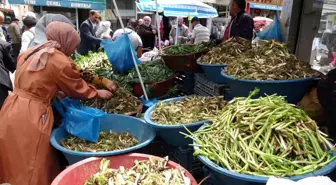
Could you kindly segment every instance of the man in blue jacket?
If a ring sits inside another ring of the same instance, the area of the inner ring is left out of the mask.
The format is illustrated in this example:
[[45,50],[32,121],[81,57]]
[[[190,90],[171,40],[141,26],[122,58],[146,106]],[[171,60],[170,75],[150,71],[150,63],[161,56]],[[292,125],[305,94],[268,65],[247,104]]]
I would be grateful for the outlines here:
[[223,41],[227,40],[232,37],[241,37],[246,39],[251,40],[253,39],[253,35],[254,23],[253,19],[250,15],[245,12],[246,4],[246,0],[231,0],[229,8],[230,8],[230,12],[231,20],[227,26],[225,31]]
[[99,45],[100,45],[101,39],[96,37],[96,35],[95,33],[99,22],[99,18],[100,16],[99,12],[95,10],[91,10],[89,14],[89,18],[82,23],[80,27],[80,36],[81,40],[80,44],[77,49],[77,52],[82,55],[87,55],[89,51],[96,51]]

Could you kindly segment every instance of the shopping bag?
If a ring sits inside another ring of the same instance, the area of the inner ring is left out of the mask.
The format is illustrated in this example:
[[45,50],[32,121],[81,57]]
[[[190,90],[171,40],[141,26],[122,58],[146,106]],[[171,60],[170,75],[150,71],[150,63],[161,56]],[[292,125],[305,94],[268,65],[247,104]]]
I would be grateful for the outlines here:
[[273,39],[280,42],[283,42],[284,40],[282,32],[281,25],[279,18],[277,14],[275,14],[274,21],[267,27],[262,31],[257,34],[257,38],[258,37],[263,40],[269,40]]
[[82,106],[79,100],[69,99],[71,98],[66,98],[62,100],[54,102],[54,106],[64,118],[62,125],[65,130],[70,134],[83,139],[87,140],[91,142],[97,142],[99,136],[100,128],[100,119],[106,116],[107,114],[99,109]]
[[122,73],[127,71],[133,68],[134,64],[132,54],[132,52],[137,64],[141,63],[140,62],[132,46],[128,36],[129,33],[124,33],[122,36],[118,37],[115,41],[109,40],[102,40],[101,45],[104,49],[113,68]]

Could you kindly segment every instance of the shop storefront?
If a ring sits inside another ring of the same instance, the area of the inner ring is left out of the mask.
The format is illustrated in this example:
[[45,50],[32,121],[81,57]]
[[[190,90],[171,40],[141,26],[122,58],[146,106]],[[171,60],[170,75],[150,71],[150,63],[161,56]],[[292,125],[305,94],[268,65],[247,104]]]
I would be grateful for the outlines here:
[[86,19],[87,19],[89,10],[93,9],[102,11],[105,10],[106,4],[105,0],[9,0],[10,5],[11,4],[15,4],[32,5],[34,9],[34,12],[40,14],[40,17],[41,16],[47,13],[56,13],[65,15],[68,18],[73,21],[73,23],[79,27],[80,23]]

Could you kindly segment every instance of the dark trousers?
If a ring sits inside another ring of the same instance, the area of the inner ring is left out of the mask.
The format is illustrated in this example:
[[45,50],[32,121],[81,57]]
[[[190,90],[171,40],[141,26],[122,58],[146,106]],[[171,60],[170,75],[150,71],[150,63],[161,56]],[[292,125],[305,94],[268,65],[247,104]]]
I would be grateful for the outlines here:
[[8,88],[7,87],[0,84],[0,110],[4,102],[8,95]]
[[15,60],[16,61],[17,61],[17,57],[19,56],[21,48],[21,43],[17,44],[14,44],[13,42],[12,47],[13,51],[12,49],[13,53],[14,54],[12,54]]

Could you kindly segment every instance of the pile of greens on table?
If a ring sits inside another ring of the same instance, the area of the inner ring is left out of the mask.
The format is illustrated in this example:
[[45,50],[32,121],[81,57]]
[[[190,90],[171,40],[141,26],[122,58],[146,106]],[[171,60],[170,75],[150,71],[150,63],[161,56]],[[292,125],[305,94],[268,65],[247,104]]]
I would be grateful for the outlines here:
[[[163,81],[168,79],[174,75],[174,72],[168,68],[166,66],[163,61],[161,59],[157,60],[156,60],[144,62],[138,65],[139,70],[143,79],[144,83],[149,82],[158,82]],[[132,90],[131,89],[132,84],[136,83],[140,83],[140,81],[137,73],[135,68],[134,68],[128,72],[128,74],[113,75],[112,74],[111,79],[115,80],[120,86],[124,87],[128,90]]]
[[97,99],[82,101],[82,103],[86,106],[97,108],[102,110],[110,114],[127,114],[136,113],[139,108],[139,102],[137,98],[138,97],[133,96],[130,92],[121,87],[115,92],[114,91],[112,98],[108,100]]
[[169,47],[165,49],[164,49],[163,53],[166,55],[183,55],[188,54],[197,53],[201,52],[206,51],[215,45],[214,44],[213,42],[204,42],[204,43],[193,45],[178,45]]
[[313,172],[328,165],[331,161],[335,160],[335,156],[331,156],[334,150],[334,146],[329,141],[327,135],[320,131],[317,125],[305,112],[286,102],[283,97],[274,95],[253,99],[251,98],[259,92],[254,90],[249,97],[241,97],[233,99],[219,114],[210,118],[212,125],[206,125],[201,129],[193,133],[189,132],[188,137],[192,138],[199,149],[195,151],[194,155],[200,155],[207,158],[217,165],[234,172],[251,175],[262,176],[274,176],[278,177],[304,175]]
[[93,143],[77,137],[73,136],[63,139],[60,142],[61,145],[67,149],[80,152],[105,152],[123,149],[132,147],[138,144],[139,143],[137,139],[131,134],[127,132],[119,133],[116,132],[111,130],[112,131],[108,132],[101,131],[99,135],[98,141],[97,143]]
[[[87,75],[93,76],[93,74],[107,78],[116,81],[119,85],[119,86],[124,88],[131,93],[132,90],[132,85],[136,83],[140,83],[138,75],[135,68],[134,68],[127,72],[122,74],[117,74],[112,71],[112,67],[108,60],[108,59],[105,53],[101,52],[96,53],[90,52],[87,56],[77,55],[76,56],[75,64],[80,68],[84,70]],[[149,61],[140,63],[138,67],[144,82],[158,82],[166,80],[174,75],[174,72],[168,68],[166,66],[162,60],[158,58],[158,60]],[[146,85],[146,90],[149,95],[151,85]],[[99,107],[99,105],[96,106]]]
[[252,48],[252,44],[251,41],[243,38],[237,37],[233,37],[228,40],[222,43],[216,47],[213,47],[207,54],[203,56],[201,62],[205,64],[226,64],[232,60],[235,60],[235,58]]
[[125,167],[121,166],[117,169],[113,169],[109,168],[110,164],[110,161],[106,159],[102,159],[100,165],[98,172],[90,177],[85,183],[85,185],[191,185],[191,179],[185,175],[186,171],[181,169],[168,167],[168,156],[162,160],[157,159],[153,157],[150,157],[149,160],[134,160],[134,166],[126,169]]
[[268,41],[261,41],[259,46],[245,52],[233,59],[226,62],[228,66],[223,70],[228,74],[238,79],[259,80],[288,80],[319,76],[317,72],[311,69],[309,63],[303,62],[299,60],[292,54],[290,54],[286,45],[287,44],[282,44],[273,40]]
[[299,60],[292,54],[290,54],[286,44],[283,44],[273,40],[262,40],[257,47],[252,47],[251,41],[238,37],[234,37],[211,49],[207,54],[203,56],[201,62],[205,64],[225,64],[228,66],[223,69],[225,73],[238,79],[255,80],[261,81],[270,80],[289,80],[319,76],[310,66],[309,63],[303,62]]
[[89,54],[85,56],[83,55],[76,54],[75,64],[82,69],[86,71],[91,72],[96,75],[106,77],[110,76],[112,73],[112,65],[110,64],[106,55],[104,52],[89,52]]
[[179,101],[163,102],[165,101],[160,102],[156,105],[154,110],[151,115],[151,120],[156,123],[161,124],[170,125],[185,124],[197,122],[206,120],[207,117],[217,115],[222,109],[226,104],[222,96],[213,97],[189,96]]

